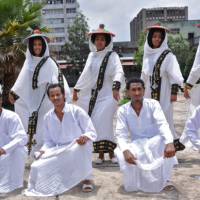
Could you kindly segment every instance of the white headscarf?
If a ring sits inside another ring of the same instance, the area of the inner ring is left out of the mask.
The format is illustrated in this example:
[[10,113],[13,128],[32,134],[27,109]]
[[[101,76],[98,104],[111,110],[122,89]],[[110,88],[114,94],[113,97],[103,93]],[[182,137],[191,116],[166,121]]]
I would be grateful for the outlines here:
[[[12,91],[16,93],[26,104],[30,104],[29,103],[33,89],[32,88],[32,79],[35,68],[42,58],[46,56],[49,56],[49,50],[47,42],[45,37],[41,38],[45,41],[46,47],[45,54],[41,57],[37,57],[32,55],[29,49],[29,41],[27,44],[26,59],[18,77],[14,85],[11,90]],[[57,78],[55,75],[55,78],[51,76],[53,75],[51,74],[58,74],[56,64],[50,59],[48,59],[44,64],[41,69],[38,78],[38,86],[42,85],[44,83],[51,83],[53,78],[55,79],[55,82],[57,82]]]
[[153,49],[149,44],[148,39],[149,32],[146,38],[146,41],[144,47],[143,65],[142,72],[143,72],[147,75],[151,75],[155,64],[157,60],[164,50],[169,49],[167,42],[167,34],[165,31],[165,37],[160,47],[158,48]]
[[[98,74],[99,73],[91,74],[90,71],[90,67],[92,58],[98,56],[102,57],[102,59],[103,59],[107,52],[112,51],[113,47],[113,38],[111,35],[111,40],[109,44],[101,51],[97,51],[95,44],[92,42],[91,35],[89,38],[89,45],[90,51],[91,51],[89,55],[83,71],[78,81],[75,86],[76,89],[83,90],[88,90],[92,89],[95,85],[97,80]],[[100,66],[97,66],[97,68],[100,68]]]

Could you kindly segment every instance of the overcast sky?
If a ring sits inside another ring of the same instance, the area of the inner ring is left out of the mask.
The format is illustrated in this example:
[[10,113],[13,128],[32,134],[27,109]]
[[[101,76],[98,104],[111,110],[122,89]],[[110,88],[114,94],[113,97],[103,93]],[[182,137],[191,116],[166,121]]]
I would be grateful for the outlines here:
[[112,31],[112,32],[116,33],[115,41],[126,41],[130,40],[130,30],[129,26],[130,22],[137,14],[142,8],[165,7],[165,6],[169,7],[174,6],[188,6],[189,10],[189,19],[200,19],[200,0],[78,0],[79,4],[80,4],[80,8],[84,15],[88,18],[88,22],[90,29],[96,29],[100,23],[104,23],[107,29]]

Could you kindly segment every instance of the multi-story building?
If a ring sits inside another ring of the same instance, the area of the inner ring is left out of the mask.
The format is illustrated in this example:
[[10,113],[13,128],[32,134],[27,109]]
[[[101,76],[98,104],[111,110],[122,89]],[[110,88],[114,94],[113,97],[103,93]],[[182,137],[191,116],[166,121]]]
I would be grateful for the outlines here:
[[168,22],[160,22],[160,24],[168,28],[171,34],[176,35],[177,35],[181,34],[183,38],[189,41],[192,46],[198,46],[200,35],[200,20],[188,20],[186,21]]
[[45,3],[45,5],[42,10],[42,25],[47,27],[50,31],[47,35],[49,36],[50,40],[49,46],[51,51],[51,53],[55,54],[56,57],[60,57],[59,56],[61,49],[61,48],[68,40],[68,28],[73,22],[77,14],[79,9],[79,5],[77,1],[78,0],[31,0],[35,3],[36,2],[41,2]]
[[157,8],[153,8],[145,9],[145,8],[140,11],[137,15],[130,23],[130,29],[131,41],[135,47],[136,46],[141,32],[143,32],[147,27],[152,25],[158,22],[158,21],[169,22],[183,21],[188,20],[188,7],[159,7]]

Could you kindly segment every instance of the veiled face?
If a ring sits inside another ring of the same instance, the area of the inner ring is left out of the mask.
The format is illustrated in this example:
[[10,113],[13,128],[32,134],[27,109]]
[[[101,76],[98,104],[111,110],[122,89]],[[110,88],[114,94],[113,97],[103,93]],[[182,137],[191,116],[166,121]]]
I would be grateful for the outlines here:
[[103,50],[106,46],[106,40],[105,35],[101,34],[97,34],[95,38],[95,43],[94,41],[97,51],[99,51]]
[[162,39],[161,32],[156,32],[158,31],[154,32],[152,38],[152,42],[153,48],[159,48],[161,44]]
[[39,39],[35,39],[33,42],[33,50],[35,54],[35,55],[39,57],[42,51],[43,46],[42,45],[42,41]]

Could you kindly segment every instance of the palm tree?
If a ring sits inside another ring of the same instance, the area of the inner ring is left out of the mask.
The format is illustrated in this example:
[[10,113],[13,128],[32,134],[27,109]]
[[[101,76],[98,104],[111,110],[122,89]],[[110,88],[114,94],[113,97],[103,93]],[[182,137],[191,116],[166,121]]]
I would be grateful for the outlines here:
[[34,4],[29,0],[0,0],[0,82],[2,82],[4,86],[4,93],[3,98],[4,105],[9,105],[8,98],[8,93],[10,89],[14,83],[24,61],[25,57],[24,51],[25,47],[23,43],[23,39],[29,35],[33,27],[40,25],[40,20],[42,4]]

